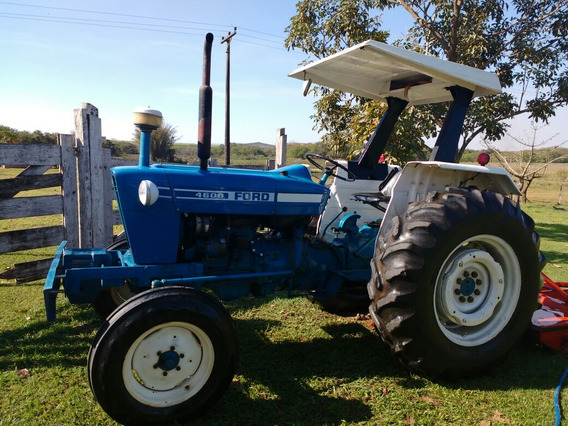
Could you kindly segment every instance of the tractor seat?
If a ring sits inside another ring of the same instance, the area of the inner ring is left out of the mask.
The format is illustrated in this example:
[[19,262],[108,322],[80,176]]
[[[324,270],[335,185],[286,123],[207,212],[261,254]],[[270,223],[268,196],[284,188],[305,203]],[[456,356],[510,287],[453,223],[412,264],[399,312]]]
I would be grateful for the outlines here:
[[378,186],[379,191],[370,193],[358,193],[350,195],[350,199],[362,202],[370,205],[385,213],[387,207],[380,204],[386,204],[387,206],[390,201],[392,192],[393,189],[400,176],[398,173],[401,169],[395,166],[381,184]]
[[390,199],[390,195],[386,195],[380,191],[379,192],[369,193],[358,193],[350,195],[350,199],[362,202],[370,205],[378,209],[383,212],[386,212],[386,207],[381,205],[382,202],[388,205]]

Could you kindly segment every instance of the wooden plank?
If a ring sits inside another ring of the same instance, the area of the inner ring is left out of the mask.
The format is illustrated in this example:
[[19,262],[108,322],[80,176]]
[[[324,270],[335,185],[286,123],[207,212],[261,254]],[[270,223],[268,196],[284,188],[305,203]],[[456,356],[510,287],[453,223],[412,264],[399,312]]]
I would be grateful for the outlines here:
[[105,187],[104,180],[102,138],[100,118],[91,116],[89,141],[90,151],[91,196],[91,217],[90,221],[92,237],[92,247],[106,247],[105,236],[105,217],[104,213],[105,207]]
[[275,167],[278,168],[282,167],[286,165],[286,158],[287,140],[287,136],[285,132],[285,128],[279,128],[276,132],[276,146],[275,163]]
[[14,266],[4,272],[0,273],[0,280],[4,280],[15,279],[19,282],[26,282],[38,279],[44,278],[48,271],[53,260],[52,257],[48,259],[44,259],[28,262],[14,264]]
[[87,248],[94,247],[94,230],[101,229],[101,220],[98,216],[102,202],[100,194],[104,182],[99,178],[102,159],[95,158],[102,151],[101,125],[97,108],[90,104],[84,103],[81,109],[74,110],[75,116],[75,134],[77,138],[77,161],[79,212],[79,246]]
[[3,165],[58,165],[60,161],[60,155],[59,148],[55,145],[29,144],[31,145],[15,144],[0,144],[0,160]]
[[20,218],[58,214],[62,214],[63,210],[62,199],[62,195],[53,195],[51,196],[29,197],[14,198],[3,200],[0,199],[0,219],[7,219]]
[[[30,165],[17,176],[17,178],[24,177],[30,177],[43,175],[43,174],[52,167],[49,165]],[[3,189],[3,198],[11,198],[15,196],[20,190],[16,188],[11,190],[6,184],[2,185]]]
[[68,242],[69,247],[79,247],[79,229],[78,214],[77,191],[77,173],[75,151],[75,136],[62,134],[58,136],[58,141],[61,151],[61,157],[60,174],[62,178],[63,214],[63,224],[65,228],[65,238]]
[[0,254],[42,247],[49,247],[59,244],[64,238],[64,230],[63,226],[51,226],[53,227],[35,228],[23,230],[11,231],[0,233]]
[[19,176],[14,178],[4,179],[0,179],[0,199],[5,198],[11,198],[11,194],[16,193],[21,191],[32,190],[47,188],[58,186],[60,186],[62,181],[61,176],[57,174],[47,174],[49,175],[29,176]]

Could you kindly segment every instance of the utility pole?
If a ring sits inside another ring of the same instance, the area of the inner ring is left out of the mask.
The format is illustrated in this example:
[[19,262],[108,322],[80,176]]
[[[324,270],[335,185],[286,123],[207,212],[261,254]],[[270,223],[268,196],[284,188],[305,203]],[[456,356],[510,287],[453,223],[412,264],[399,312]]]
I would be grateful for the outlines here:
[[237,27],[234,27],[234,31],[227,33],[229,34],[221,39],[221,44],[227,43],[226,70],[226,85],[225,108],[225,165],[230,165],[230,44],[232,37],[236,35]]

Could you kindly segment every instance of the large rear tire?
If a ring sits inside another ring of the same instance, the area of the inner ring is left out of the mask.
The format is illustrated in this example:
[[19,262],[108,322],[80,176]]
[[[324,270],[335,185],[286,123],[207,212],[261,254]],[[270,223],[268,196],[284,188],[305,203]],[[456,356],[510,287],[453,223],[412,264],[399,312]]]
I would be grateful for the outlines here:
[[128,300],[112,313],[96,335],[88,357],[88,373],[90,385],[96,399],[108,415],[118,422],[125,424],[146,424],[193,420],[202,414],[223,395],[233,378],[237,363],[238,345],[236,331],[229,313],[215,298],[190,288],[180,287],[165,287],[144,292]]
[[539,252],[539,237],[534,231],[534,222],[517,204],[500,194],[469,188],[450,188],[443,192],[431,193],[426,201],[412,203],[404,214],[393,219],[392,227],[384,238],[378,238],[372,265],[373,275],[368,288],[372,300],[370,311],[381,336],[402,363],[417,373],[430,377],[458,378],[476,375],[500,362],[526,328],[536,305],[540,282],[540,271],[544,263]]

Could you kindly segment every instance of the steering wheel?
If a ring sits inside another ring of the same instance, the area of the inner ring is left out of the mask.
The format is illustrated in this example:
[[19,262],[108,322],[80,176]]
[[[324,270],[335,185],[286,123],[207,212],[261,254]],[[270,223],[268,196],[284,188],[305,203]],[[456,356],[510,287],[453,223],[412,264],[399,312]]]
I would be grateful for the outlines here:
[[[332,176],[337,178],[348,182],[352,182],[356,180],[356,175],[338,162],[330,158],[319,154],[313,153],[308,153],[304,156],[311,164],[320,170],[324,172],[324,174],[328,176]],[[334,167],[323,166],[316,161],[315,158],[331,163]],[[338,168],[343,170],[347,173],[347,177],[340,176],[333,172]]]

